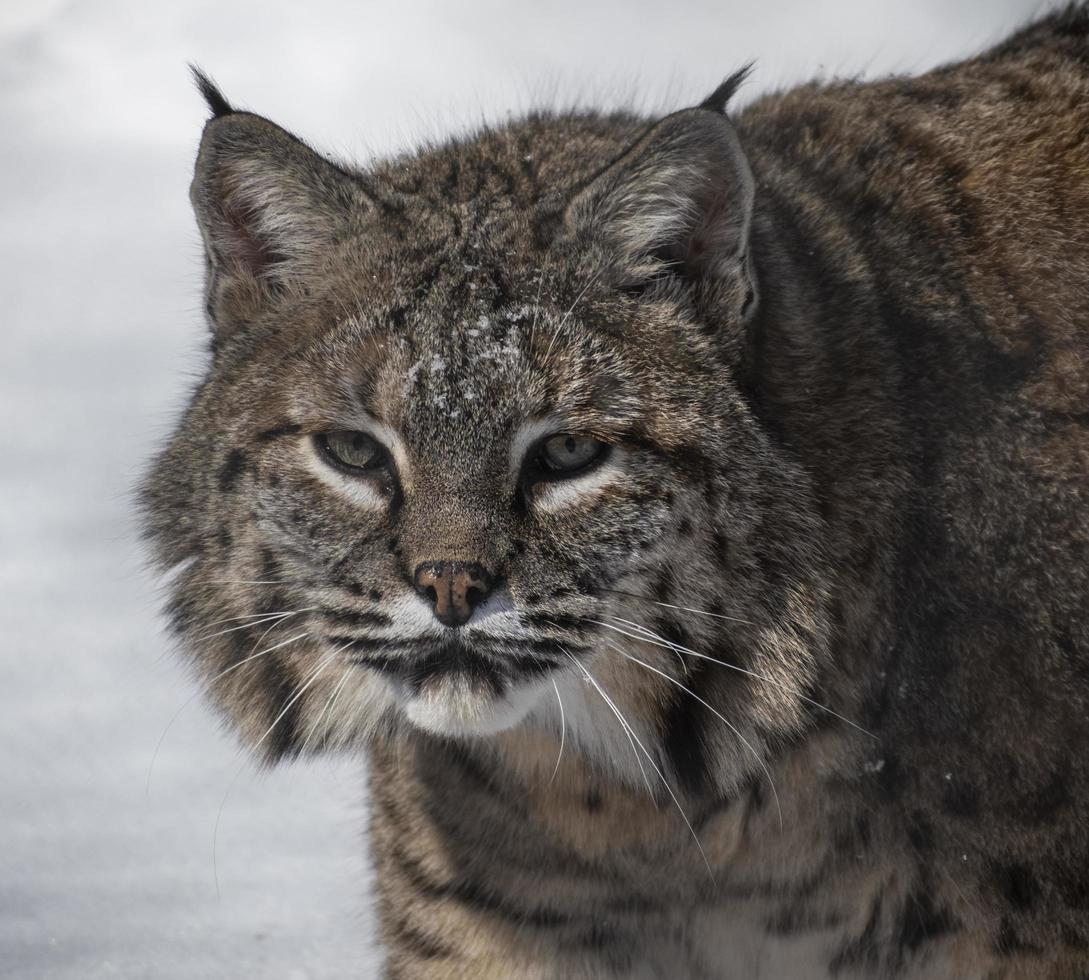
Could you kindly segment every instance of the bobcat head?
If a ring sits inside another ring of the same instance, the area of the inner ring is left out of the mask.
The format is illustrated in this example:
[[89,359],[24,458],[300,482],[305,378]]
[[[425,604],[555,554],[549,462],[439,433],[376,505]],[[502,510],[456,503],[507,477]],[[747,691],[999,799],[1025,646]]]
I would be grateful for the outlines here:
[[[724,104],[741,78],[735,75],[705,104],[652,122],[624,115],[537,116],[362,170],[336,165],[261,116],[235,110],[202,78],[214,115],[204,130],[191,194],[205,248],[211,352],[207,373],[143,489],[147,531],[163,568],[173,568],[171,611],[174,627],[216,702],[248,741],[269,757],[428,731],[473,740],[521,724],[559,735],[561,696],[574,743],[629,776],[633,768],[602,747],[629,734],[614,716],[677,772],[696,764],[722,772],[725,783],[745,778],[775,744],[806,725],[806,692],[818,679],[828,641],[817,517],[804,476],[757,424],[743,394],[751,323],[758,314],[755,182]],[[704,710],[682,690],[696,681],[730,728],[685,726],[683,715]]]

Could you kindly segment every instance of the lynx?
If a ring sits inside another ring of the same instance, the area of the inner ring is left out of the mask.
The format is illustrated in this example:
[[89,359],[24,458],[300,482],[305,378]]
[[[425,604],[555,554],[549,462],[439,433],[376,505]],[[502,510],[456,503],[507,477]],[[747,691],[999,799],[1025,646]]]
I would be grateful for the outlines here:
[[211,348],[205,377],[142,489],[147,532],[161,567],[172,570],[169,617],[216,705],[256,754],[268,760],[337,750],[365,753],[388,978],[1032,978],[1089,976],[1089,12],[1077,5],[1035,23],[984,55],[913,78],[810,84],[727,112],[740,72],[698,106],[654,119],[623,113],[541,113],[361,169],[332,162],[265,118],[236,109],[201,75],[209,108],[191,193],[205,247]]

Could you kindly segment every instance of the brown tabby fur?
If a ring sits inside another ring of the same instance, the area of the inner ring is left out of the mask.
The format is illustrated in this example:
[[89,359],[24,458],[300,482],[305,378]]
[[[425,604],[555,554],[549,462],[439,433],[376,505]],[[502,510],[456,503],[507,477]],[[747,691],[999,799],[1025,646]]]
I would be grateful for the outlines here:
[[[232,109],[214,89],[192,194],[208,253],[213,352],[207,376],[144,487],[148,534],[173,579],[173,625],[222,713],[269,759],[325,748],[365,746],[371,762],[372,833],[389,978],[1089,977],[1089,121],[1089,14],[1079,5],[1037,23],[981,57],[912,79],[807,86],[759,100],[730,122],[721,110],[737,78],[700,107],[654,121],[623,115],[539,115],[361,171],[331,164],[270,122]],[[512,633],[492,634],[487,621],[408,635],[413,568],[433,560],[475,561],[501,579]],[[549,510],[545,488],[523,480],[510,446],[529,419],[615,445],[604,484]],[[361,427],[364,410],[395,443],[394,470],[361,499],[313,462],[314,434]],[[486,726],[490,706],[532,688],[532,703],[513,725]],[[408,694],[442,722],[407,722]]]

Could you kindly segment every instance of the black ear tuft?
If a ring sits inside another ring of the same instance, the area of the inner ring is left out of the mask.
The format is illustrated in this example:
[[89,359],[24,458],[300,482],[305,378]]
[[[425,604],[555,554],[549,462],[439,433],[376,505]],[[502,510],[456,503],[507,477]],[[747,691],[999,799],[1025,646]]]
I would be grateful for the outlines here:
[[190,71],[199,90],[215,118],[233,114],[235,110],[226,99],[207,74],[194,64],[190,64]]
[[751,62],[729,76],[704,100],[699,104],[699,108],[718,113],[724,115],[729,102],[753,70],[755,63]]

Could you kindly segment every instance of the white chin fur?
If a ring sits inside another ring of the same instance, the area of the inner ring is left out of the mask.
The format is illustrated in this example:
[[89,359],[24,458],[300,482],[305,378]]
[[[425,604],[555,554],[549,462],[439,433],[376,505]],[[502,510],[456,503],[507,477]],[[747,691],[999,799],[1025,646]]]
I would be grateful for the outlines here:
[[452,677],[432,684],[420,695],[413,695],[403,691],[398,691],[398,700],[407,719],[421,729],[431,733],[452,736],[489,736],[516,726],[523,720],[551,686],[551,681],[538,679],[520,686],[497,698],[478,688],[469,686],[463,678]]

